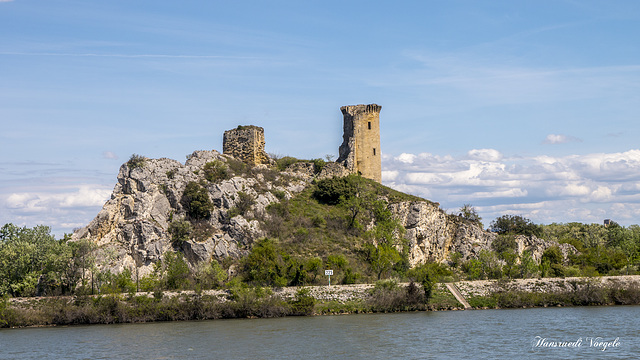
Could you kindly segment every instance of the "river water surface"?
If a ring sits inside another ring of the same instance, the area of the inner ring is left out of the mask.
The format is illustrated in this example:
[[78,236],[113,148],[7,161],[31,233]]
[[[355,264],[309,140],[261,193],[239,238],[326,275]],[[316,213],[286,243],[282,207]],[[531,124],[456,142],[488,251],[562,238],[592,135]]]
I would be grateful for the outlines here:
[[274,319],[247,319],[112,325],[101,325],[0,330],[0,359],[394,359],[503,359],[537,358],[546,359],[596,359],[600,358],[633,359],[640,358],[640,306],[616,306],[612,307],[541,308],[527,309],[482,310],[278,318]]

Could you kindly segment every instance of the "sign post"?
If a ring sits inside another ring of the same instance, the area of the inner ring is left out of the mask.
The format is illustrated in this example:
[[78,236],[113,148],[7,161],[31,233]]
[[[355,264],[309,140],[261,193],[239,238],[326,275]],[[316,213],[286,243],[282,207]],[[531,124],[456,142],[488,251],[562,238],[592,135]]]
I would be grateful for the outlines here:
[[333,270],[325,270],[325,275],[328,276],[329,282],[329,287],[331,283],[330,279],[330,276],[333,275]]

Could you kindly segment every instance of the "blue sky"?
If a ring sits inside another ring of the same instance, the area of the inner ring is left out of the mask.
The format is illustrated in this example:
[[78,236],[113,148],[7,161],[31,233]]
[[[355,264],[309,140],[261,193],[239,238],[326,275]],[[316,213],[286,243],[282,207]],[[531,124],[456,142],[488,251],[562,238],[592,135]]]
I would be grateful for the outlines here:
[[310,159],[338,153],[343,126],[339,106],[374,102],[382,105],[381,132],[384,184],[436,201],[450,213],[469,202],[477,208],[487,225],[500,214],[520,214],[540,223],[580,221],[600,223],[608,217],[624,225],[640,224],[640,45],[640,2],[634,1],[304,1],[242,1],[232,2],[0,0],[0,224],[50,225],[58,235],[86,224],[96,215],[114,187],[119,166],[133,154],[182,160],[196,149],[222,149],[222,132],[243,123],[265,127],[267,152]]

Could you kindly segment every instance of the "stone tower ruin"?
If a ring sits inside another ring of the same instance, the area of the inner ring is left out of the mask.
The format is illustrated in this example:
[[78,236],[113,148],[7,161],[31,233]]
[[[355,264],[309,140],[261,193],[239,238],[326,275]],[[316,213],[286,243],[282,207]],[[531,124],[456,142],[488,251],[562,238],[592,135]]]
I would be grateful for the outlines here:
[[264,128],[250,125],[248,126],[239,126],[235,129],[229,130],[224,132],[223,141],[223,154],[229,155],[250,165],[269,164],[269,158],[264,149],[265,145]]
[[339,149],[339,157],[337,161],[341,163],[352,173],[359,173],[364,177],[381,183],[381,165],[379,115],[381,109],[380,105],[375,104],[363,105],[363,104],[358,105],[344,106],[340,108],[343,114],[344,123],[343,126],[343,142]]

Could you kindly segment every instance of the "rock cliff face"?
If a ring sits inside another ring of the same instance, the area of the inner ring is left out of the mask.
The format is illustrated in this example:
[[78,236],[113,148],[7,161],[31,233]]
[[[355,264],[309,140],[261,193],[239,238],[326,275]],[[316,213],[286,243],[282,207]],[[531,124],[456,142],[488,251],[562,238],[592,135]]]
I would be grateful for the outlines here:
[[390,205],[391,210],[400,221],[406,230],[405,236],[409,241],[410,249],[409,258],[410,264],[414,266],[428,261],[445,262],[453,252],[460,252],[463,259],[475,258],[482,249],[489,250],[495,235],[484,230],[475,224],[452,215],[448,215],[435,204],[424,201],[419,202],[403,202]]
[[[88,239],[98,246],[99,268],[117,273],[127,269],[136,269],[141,277],[153,270],[153,265],[171,251],[181,251],[192,267],[199,263],[229,257],[239,258],[246,254],[255,240],[265,236],[264,223],[252,219],[256,217],[268,220],[264,215],[268,205],[294,196],[303,190],[315,179],[346,175],[350,172],[339,163],[329,163],[317,173],[312,163],[295,163],[282,172],[260,165],[252,167],[216,151],[197,151],[189,156],[185,164],[169,159],[146,159],[141,162],[129,162],[122,165],[117,177],[118,181],[110,198],[96,217],[87,226],[73,233],[73,239]],[[406,230],[405,235],[410,247],[409,259],[412,266],[429,261],[445,262],[453,252],[459,252],[464,260],[477,257],[481,250],[489,250],[496,235],[486,231],[476,224],[453,215],[446,214],[437,204],[427,201],[407,201],[389,204],[389,208]],[[194,221],[184,200],[185,190],[190,183],[200,184],[211,203],[210,216]],[[530,250],[538,262],[545,248],[554,245],[536,238],[518,237],[518,251]],[[176,239],[176,224],[192,227],[188,237]],[[213,179],[210,170],[215,167],[228,169],[232,174],[223,172]],[[565,252],[573,250],[561,248]]]
[[[257,220],[248,221],[241,215],[232,216],[229,210],[235,207],[241,197],[239,193],[248,194],[252,200],[250,212],[261,212],[271,203],[279,200],[274,194],[287,198],[304,189],[308,180],[295,172],[280,174],[267,180],[264,166],[250,168],[246,177],[237,176],[217,182],[209,182],[203,169],[207,163],[218,162],[227,163],[231,158],[214,151],[195,151],[188,159],[184,165],[177,161],[168,159],[146,159],[142,166],[133,166],[129,163],[122,164],[117,178],[118,182],[111,196],[97,216],[87,226],[73,233],[73,239],[89,239],[98,246],[103,267],[119,272],[126,268],[138,267],[143,275],[152,270],[152,265],[163,257],[166,252],[181,249],[191,264],[229,256],[241,257],[253,241],[263,235]],[[170,223],[186,218],[186,210],[182,198],[188,182],[203,184],[213,205],[210,218],[201,220],[199,224],[204,230],[204,235],[181,242],[177,247],[170,233]]]

